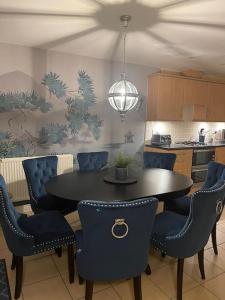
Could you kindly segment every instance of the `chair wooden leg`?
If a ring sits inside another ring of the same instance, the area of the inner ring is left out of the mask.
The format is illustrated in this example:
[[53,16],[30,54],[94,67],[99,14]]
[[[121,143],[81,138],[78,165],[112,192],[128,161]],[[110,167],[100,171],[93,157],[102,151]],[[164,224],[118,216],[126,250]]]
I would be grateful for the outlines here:
[[61,257],[62,255],[62,247],[58,247],[60,248],[56,248],[55,251],[58,257]]
[[137,276],[139,277],[134,277],[133,280],[134,292],[135,300],[142,300],[142,296],[141,283],[141,276]]
[[69,244],[67,248],[68,256],[68,264],[69,278],[69,282],[72,283],[74,282],[74,260],[75,262],[74,253],[74,247],[72,243],[70,246]]
[[78,274],[79,283],[81,286],[84,282],[84,279]]
[[161,252],[161,257],[164,258],[166,257],[166,253],[162,251]]
[[215,224],[211,233],[212,242],[215,255],[218,255],[217,240],[216,233],[216,229],[217,225],[216,224],[218,223],[215,223]]
[[16,258],[14,254],[13,253],[12,257],[11,270],[14,270],[16,267]]
[[15,256],[16,266],[16,278],[15,295],[15,299],[18,299],[20,296],[22,288],[23,269],[23,257],[21,257]]
[[149,264],[148,264],[145,270],[145,274],[147,275],[151,275],[151,269]]
[[182,294],[183,278],[183,273],[184,259],[178,259],[177,266],[177,300],[182,300]]
[[93,281],[86,280],[85,295],[85,300],[92,300],[93,290]]
[[202,250],[198,252],[198,257],[199,267],[201,275],[201,278],[204,279],[205,279],[204,263],[204,247]]

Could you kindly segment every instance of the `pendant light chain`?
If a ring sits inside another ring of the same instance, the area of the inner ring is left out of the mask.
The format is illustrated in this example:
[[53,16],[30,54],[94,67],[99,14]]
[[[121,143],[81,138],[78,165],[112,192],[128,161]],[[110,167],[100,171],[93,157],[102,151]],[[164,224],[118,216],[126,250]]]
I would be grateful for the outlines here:
[[135,86],[128,80],[127,81],[126,70],[126,47],[127,33],[128,23],[131,19],[131,15],[123,15],[119,18],[123,23],[123,31],[124,29],[123,38],[123,67],[121,68],[123,71],[121,75],[121,79],[120,80],[115,82],[110,88],[108,94],[108,99],[111,106],[120,113],[121,121],[124,121],[126,112],[132,109],[136,106],[137,103],[139,98],[139,94]]
[[124,31],[123,46],[123,70],[124,76],[125,78],[126,70],[126,41],[127,33],[128,23],[125,19],[124,23],[123,28],[124,26]]

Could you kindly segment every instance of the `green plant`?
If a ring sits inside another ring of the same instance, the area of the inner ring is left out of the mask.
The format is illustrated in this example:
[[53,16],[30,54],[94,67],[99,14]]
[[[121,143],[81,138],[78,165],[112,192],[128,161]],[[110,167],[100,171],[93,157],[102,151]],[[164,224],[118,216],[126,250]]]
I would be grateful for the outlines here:
[[133,158],[123,153],[119,153],[116,157],[114,161],[115,166],[118,168],[125,168],[133,162],[134,160]]

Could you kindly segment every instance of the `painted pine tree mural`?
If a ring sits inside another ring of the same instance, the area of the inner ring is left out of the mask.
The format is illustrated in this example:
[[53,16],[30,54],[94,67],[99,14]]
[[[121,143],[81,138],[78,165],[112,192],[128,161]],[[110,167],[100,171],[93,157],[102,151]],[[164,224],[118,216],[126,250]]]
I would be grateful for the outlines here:
[[99,119],[98,115],[92,115],[89,111],[90,107],[96,103],[96,95],[95,97],[93,82],[90,76],[83,70],[78,72],[78,85],[79,83],[78,93],[74,97],[70,97],[65,100],[68,106],[66,117],[69,123],[69,127],[71,131],[71,133],[75,135],[78,134],[84,124],[86,124],[91,132],[96,141],[100,138],[100,130],[102,126],[103,121]]
[[58,98],[61,98],[65,96],[66,94],[67,87],[65,83],[60,79],[60,75],[57,74],[52,72],[46,73],[42,81],[42,84],[48,88],[50,95],[54,95]]

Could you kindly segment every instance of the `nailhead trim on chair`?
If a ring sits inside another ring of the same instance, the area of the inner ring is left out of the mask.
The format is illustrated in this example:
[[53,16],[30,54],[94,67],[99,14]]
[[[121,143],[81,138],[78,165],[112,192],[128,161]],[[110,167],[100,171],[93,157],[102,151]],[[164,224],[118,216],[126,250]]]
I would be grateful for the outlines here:
[[[153,247],[158,250],[163,250],[165,253],[166,255],[166,246],[167,246],[166,242],[167,240],[180,239],[185,235],[192,223],[190,222],[191,214],[190,214],[182,230],[178,234],[171,236],[166,236],[165,239],[165,243],[160,242],[157,238],[153,238],[151,239],[153,243]],[[219,191],[225,187],[225,182],[224,180],[224,184],[219,187],[219,188],[212,190],[199,190],[192,194],[191,199],[195,196],[202,193],[210,193]],[[191,202],[191,213],[192,211],[192,200]],[[156,246],[159,245],[159,247]]]
[[148,203],[152,201],[153,200],[148,199],[146,200],[141,200],[143,201],[138,200],[138,202],[135,202],[135,201],[125,204],[120,204],[118,201],[118,204],[110,204],[110,201],[109,204],[105,203],[101,204],[103,203],[100,201],[96,201],[96,202],[88,200],[85,200],[81,201],[79,205],[87,205],[97,207],[102,207],[106,208],[111,207],[126,207],[139,206],[139,205]]
[[[189,219],[191,218],[188,218],[183,230],[182,229],[180,233],[179,231],[179,234],[172,236],[170,236],[164,237],[169,240],[180,238],[185,234],[191,225],[191,223],[189,223]],[[225,181],[224,184],[219,187],[219,188],[212,190],[202,190],[196,191],[196,192],[192,194],[191,199],[195,196],[202,193],[210,193],[219,191],[225,187]],[[190,205],[191,211],[192,213],[192,200],[191,202],[191,207]]]
[[31,235],[26,234],[18,231],[10,221],[7,214],[6,209],[4,202],[3,192],[1,188],[0,189],[0,200],[2,201],[3,205],[3,213],[8,223],[8,224],[15,233],[20,236],[24,237],[28,239],[32,239],[35,238]]
[[[50,251],[62,246],[66,246],[71,244],[75,244],[75,236],[73,233],[73,235],[62,238],[57,239],[55,240],[49,241],[39,244],[33,244],[32,249],[33,247],[33,251],[31,255],[36,254],[47,251]],[[1,212],[6,220],[10,228],[18,235],[29,240],[33,240],[33,243],[35,243],[34,235],[30,235],[25,233],[21,230],[21,232],[17,230],[8,217],[7,211],[4,200],[3,191],[1,187],[0,189],[0,201],[2,201],[2,205],[3,209]]]

